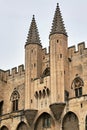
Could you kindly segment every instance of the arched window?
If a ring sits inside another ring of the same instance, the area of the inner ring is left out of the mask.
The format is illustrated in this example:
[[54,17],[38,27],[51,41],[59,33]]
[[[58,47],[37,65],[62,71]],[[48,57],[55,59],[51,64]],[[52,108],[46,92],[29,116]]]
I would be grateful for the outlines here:
[[44,115],[43,118],[43,128],[50,128],[51,126],[51,119],[49,115]]
[[71,88],[73,88],[75,91],[75,96],[78,97],[82,96],[82,87],[84,86],[84,82],[83,81],[80,77],[77,77],[73,80]]
[[35,124],[34,129],[35,130],[50,130],[50,129],[54,130],[55,128],[55,123],[53,119],[48,113],[45,112],[41,114],[38,118]]
[[85,124],[85,130],[87,130],[87,117],[86,115]]
[[28,130],[28,129],[27,125],[23,122],[22,122],[18,125],[17,130]]
[[9,129],[5,126],[2,126],[0,130],[7,130]]
[[79,130],[79,122],[78,118],[76,114],[72,112],[68,112],[68,114],[67,112],[63,119],[62,126],[62,130]]
[[12,106],[12,111],[17,111],[18,109],[18,101],[20,97],[20,96],[17,90],[15,88],[11,96]]

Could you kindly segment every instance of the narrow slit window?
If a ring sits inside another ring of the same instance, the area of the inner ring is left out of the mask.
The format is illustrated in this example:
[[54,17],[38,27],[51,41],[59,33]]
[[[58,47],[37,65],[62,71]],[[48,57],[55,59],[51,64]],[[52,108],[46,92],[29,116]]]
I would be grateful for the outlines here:
[[60,54],[60,58],[62,58],[62,54]]

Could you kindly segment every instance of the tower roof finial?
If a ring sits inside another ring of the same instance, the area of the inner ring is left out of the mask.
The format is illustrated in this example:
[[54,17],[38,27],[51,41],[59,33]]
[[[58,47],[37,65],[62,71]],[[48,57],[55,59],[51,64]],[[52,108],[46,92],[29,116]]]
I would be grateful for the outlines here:
[[35,44],[40,44],[41,45],[40,39],[39,35],[38,30],[35,19],[35,15],[33,15],[32,21],[30,27],[27,38],[26,44],[32,44],[30,43]]
[[35,16],[33,13],[33,18],[34,20]]
[[56,10],[55,12],[53,21],[52,25],[52,29],[51,30],[50,35],[58,33],[59,34],[63,34],[67,36],[67,34],[66,30],[64,26],[63,20],[59,6],[59,3],[57,3]]

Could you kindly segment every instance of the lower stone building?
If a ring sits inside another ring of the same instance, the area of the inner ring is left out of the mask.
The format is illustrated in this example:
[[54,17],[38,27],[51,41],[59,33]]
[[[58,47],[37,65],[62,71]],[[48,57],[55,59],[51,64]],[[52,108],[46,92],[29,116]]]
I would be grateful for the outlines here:
[[32,20],[25,45],[25,65],[20,65],[17,69],[16,67],[9,70],[0,70],[0,130],[87,130],[87,49],[84,42],[78,44],[78,49],[76,52],[75,46],[68,47],[68,37],[63,21],[58,3],[57,5],[53,20],[52,27],[49,37],[49,51],[47,54],[46,48],[43,48],[40,39],[36,22],[34,15]]

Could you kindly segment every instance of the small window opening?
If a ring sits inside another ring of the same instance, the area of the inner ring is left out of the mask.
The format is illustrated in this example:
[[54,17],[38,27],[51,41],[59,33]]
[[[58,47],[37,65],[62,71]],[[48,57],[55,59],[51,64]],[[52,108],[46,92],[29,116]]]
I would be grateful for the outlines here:
[[33,54],[33,49],[31,51]]
[[33,102],[31,98],[31,104]]
[[34,63],[34,67],[36,67],[36,63]]
[[57,44],[59,41],[60,40],[57,40]]
[[83,105],[81,102],[81,105],[80,103],[82,109]]
[[60,58],[62,58],[62,54],[60,54]]
[[51,118],[49,117],[44,117],[43,122],[43,128],[50,128],[51,126]]

